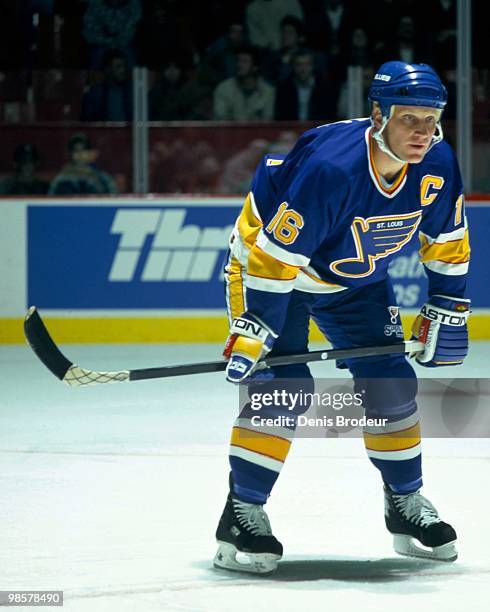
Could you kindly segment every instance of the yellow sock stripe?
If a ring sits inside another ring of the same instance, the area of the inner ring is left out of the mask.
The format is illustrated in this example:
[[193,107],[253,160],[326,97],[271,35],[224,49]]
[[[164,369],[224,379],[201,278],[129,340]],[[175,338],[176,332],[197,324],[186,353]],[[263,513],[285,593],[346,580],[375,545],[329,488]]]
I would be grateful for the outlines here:
[[365,445],[368,450],[379,451],[399,451],[408,449],[413,447],[420,443],[421,438],[420,429],[420,424],[418,423],[412,427],[397,432],[393,432],[385,434],[378,434],[364,433],[364,439]]
[[453,264],[465,263],[469,261],[470,253],[468,230],[467,229],[462,239],[449,241],[445,243],[439,243],[435,242],[430,244],[423,234],[420,235],[421,247],[419,251],[422,263],[436,260],[448,263],[455,263]]
[[233,427],[230,444],[236,446],[255,452],[270,458],[284,462],[290,449],[291,442],[282,438],[239,427]]

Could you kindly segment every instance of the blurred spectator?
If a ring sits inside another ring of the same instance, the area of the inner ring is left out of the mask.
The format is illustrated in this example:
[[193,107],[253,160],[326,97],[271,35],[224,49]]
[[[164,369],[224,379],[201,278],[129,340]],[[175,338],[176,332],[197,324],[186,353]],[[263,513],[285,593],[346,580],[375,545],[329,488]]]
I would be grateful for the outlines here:
[[[396,42],[396,34],[402,15],[402,2],[399,0],[378,0],[376,8],[379,19],[370,19],[368,15],[364,14],[360,23],[363,27],[367,28],[368,39],[372,41],[373,49],[375,56],[375,62],[380,64],[387,61],[395,59],[389,55],[390,49]],[[430,19],[431,28],[435,25]],[[404,14],[411,14],[407,10]]]
[[298,138],[298,134],[296,132],[289,130],[285,130],[280,132],[278,138],[273,142],[270,145],[267,152],[273,154],[286,154],[292,149],[296,142]]
[[112,121],[131,122],[133,115],[133,104],[132,81],[129,74],[126,56],[118,50],[106,53],[104,77],[102,82],[94,84],[83,94],[81,116],[81,121]]
[[32,16],[28,6],[23,2],[14,2],[11,0],[0,0],[0,70],[22,70],[28,67],[28,60],[29,56],[32,32]]
[[202,56],[206,51],[216,40],[225,35],[230,25],[236,23],[245,24],[245,7],[251,0],[235,0],[231,1],[217,0],[207,0],[205,3],[200,0],[190,0],[193,6],[189,6],[189,1],[184,3],[182,0],[169,0],[182,5],[185,12],[186,19],[190,21],[190,25],[193,39],[197,47],[198,52]]
[[456,67],[445,69],[441,74],[441,78],[443,78],[448,94],[448,100],[443,115],[443,120],[449,120],[453,121],[456,119],[457,89],[456,80],[457,82],[457,76]]
[[[368,65],[362,66],[362,104],[363,102],[362,116],[367,117],[370,115],[371,109],[371,104],[368,99],[368,93],[375,71],[375,66],[367,64]],[[348,90],[348,83],[346,79],[341,85],[338,99],[337,110],[337,117],[349,117]]]
[[30,59],[29,68],[48,69],[60,65],[60,58],[56,51],[59,46],[59,42],[58,31],[55,36],[54,0],[30,0],[19,3],[29,6],[30,14]]
[[[484,71],[472,70],[473,116],[473,122],[486,122],[490,121],[490,103],[489,88],[484,75]],[[456,67],[445,69],[441,75],[448,91],[448,100],[447,105],[444,111],[443,119],[453,121],[457,119],[457,74]]]
[[117,49],[125,53],[130,69],[135,65],[135,56],[133,44],[137,25],[141,16],[141,5],[140,0],[88,0],[88,8],[85,14],[83,34],[90,47],[91,69],[102,69],[104,57],[107,51]]
[[456,30],[457,26],[456,7],[456,2],[453,0],[428,0],[426,9],[431,21],[435,27],[435,31],[429,34],[429,38],[428,42],[431,47],[432,63],[438,71],[454,68],[456,65]]
[[35,176],[35,172],[38,164],[39,158],[37,150],[35,146],[31,144],[21,144],[16,147],[13,157],[14,174],[0,181],[0,195],[43,195],[47,193],[49,187],[49,183]]
[[355,24],[360,22],[361,17],[353,18],[358,7],[352,9],[350,3],[342,0],[306,0],[305,5],[305,23],[309,44],[315,49],[321,49],[327,53],[329,61],[338,63],[344,60],[348,46],[349,35]]
[[370,66],[373,62],[371,50],[367,34],[363,28],[357,27],[351,32],[350,41],[350,46],[347,58],[347,66]]
[[275,120],[285,121],[290,120],[298,120],[302,121],[315,120],[335,119],[338,91],[333,83],[328,83],[323,79],[316,76],[314,70],[314,59],[311,50],[301,49],[295,52],[292,61],[292,75],[277,85],[275,105]]
[[53,180],[49,190],[49,194],[58,195],[76,195],[109,194],[117,193],[116,185],[112,177],[95,166],[95,161],[98,153],[93,149],[89,139],[84,133],[76,133],[69,139],[68,148],[70,160]]
[[221,167],[211,144],[207,141],[187,142],[181,139],[177,139],[168,144],[161,141],[156,143],[151,152],[150,158],[151,180],[151,187],[154,192],[161,193],[216,193],[218,179]]
[[[189,173],[189,166],[183,171],[186,173],[188,184],[184,187],[183,191],[188,193],[192,192],[203,193],[212,193],[216,192],[218,179],[222,170],[222,166],[215,155],[213,147],[209,142],[201,141],[196,143],[191,147],[192,155],[190,168],[193,168],[193,172]],[[191,173],[192,177],[188,177]]]
[[398,58],[407,63],[416,63],[421,61],[421,57],[417,48],[415,33],[415,26],[413,18],[409,15],[406,15],[401,18],[397,31],[398,37],[397,53],[392,56]]
[[263,49],[269,49],[274,50],[279,49],[281,44],[280,37],[280,25],[283,18],[288,15],[295,16],[301,20],[303,17],[303,12],[300,3],[296,0],[253,0],[246,8],[246,20],[250,41],[252,45]]
[[388,58],[394,58],[409,63],[418,63],[425,60],[422,42],[416,35],[415,23],[413,17],[409,15],[402,15],[395,32],[395,37],[389,40],[382,50],[381,54],[378,52],[375,57],[375,64],[381,65]]
[[486,122],[490,120],[490,100],[488,78],[488,71],[483,71],[473,70],[473,119],[476,121]]
[[233,156],[226,162],[218,189],[220,193],[243,195],[250,189],[251,180],[256,166],[267,151],[268,147],[268,141],[261,139],[256,139],[249,143],[247,147]]
[[206,103],[211,94],[210,90],[205,86],[201,84],[196,75],[186,75],[185,67],[177,61],[169,61],[162,71],[159,79],[149,94],[149,120],[156,121],[199,120],[210,119]]
[[146,4],[138,30],[137,43],[139,54],[139,64],[154,70],[161,70],[171,60],[175,60],[188,66],[193,66],[197,52],[194,45],[188,3],[164,0],[153,0]]
[[237,65],[235,77],[223,81],[215,88],[213,104],[215,120],[242,121],[263,121],[272,120],[274,107],[274,89],[259,76],[258,70],[258,57],[256,51],[251,48],[244,48],[237,53]]
[[84,15],[87,9],[87,0],[71,0],[68,2],[61,0],[55,0],[55,12],[59,20],[59,47],[58,51],[59,57],[59,65],[64,68],[75,69],[82,69],[87,68],[89,62],[87,44],[82,34],[83,30]]
[[246,46],[247,42],[243,23],[234,20],[229,26],[227,33],[212,43],[208,48],[199,66],[199,72],[202,79],[214,86],[223,80],[234,76],[236,72],[237,51]]
[[[280,28],[280,36],[281,44],[280,49],[269,51],[266,55],[262,67],[263,74],[268,81],[275,84],[285,79],[291,75],[292,69],[292,58],[295,52],[304,47],[305,38],[304,29],[302,21],[295,17],[291,16],[287,16],[281,21]],[[316,73],[324,74],[326,67],[326,55],[317,51],[314,55]]]
[[488,20],[486,11],[488,10],[487,3],[483,1],[472,2],[472,62],[473,66],[486,72],[486,79],[488,76],[490,67],[488,59],[490,55],[490,49],[489,38],[487,34]]

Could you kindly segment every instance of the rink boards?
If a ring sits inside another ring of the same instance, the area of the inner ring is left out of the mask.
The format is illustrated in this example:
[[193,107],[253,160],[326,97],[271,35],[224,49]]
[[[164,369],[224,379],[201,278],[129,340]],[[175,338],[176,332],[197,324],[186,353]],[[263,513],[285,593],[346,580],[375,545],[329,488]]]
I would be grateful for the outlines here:
[[[0,249],[0,343],[23,342],[22,321],[27,307],[33,304],[38,306],[58,342],[221,342],[227,335],[227,322],[224,309],[223,266],[226,259],[228,238],[242,202],[236,198],[145,198],[1,200]],[[490,339],[490,245],[490,201],[473,201],[466,204],[471,236],[472,255],[468,291],[473,303],[470,332],[473,339]],[[427,283],[423,268],[418,262],[418,241],[414,240],[397,254],[390,267],[390,274],[408,333],[410,322],[425,298]],[[312,339],[320,339],[318,331],[313,329]]]

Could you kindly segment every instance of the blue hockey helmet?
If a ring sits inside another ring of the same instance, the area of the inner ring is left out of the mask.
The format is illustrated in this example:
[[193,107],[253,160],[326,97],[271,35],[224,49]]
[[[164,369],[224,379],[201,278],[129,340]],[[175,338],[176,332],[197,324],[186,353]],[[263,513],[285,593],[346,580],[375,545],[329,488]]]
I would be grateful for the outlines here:
[[390,117],[392,105],[421,106],[442,109],[447,105],[447,91],[434,69],[426,64],[411,64],[400,61],[390,61],[383,64],[373,78],[368,96],[369,101],[379,103],[383,117]]

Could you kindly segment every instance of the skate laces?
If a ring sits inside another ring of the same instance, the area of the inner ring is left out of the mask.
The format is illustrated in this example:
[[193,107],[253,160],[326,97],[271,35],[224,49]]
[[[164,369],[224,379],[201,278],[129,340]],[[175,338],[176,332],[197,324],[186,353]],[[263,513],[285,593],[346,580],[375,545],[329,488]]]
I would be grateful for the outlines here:
[[392,494],[397,509],[403,514],[406,519],[419,526],[423,527],[427,527],[433,524],[441,522],[436,509],[429,500],[423,497],[420,493],[416,492],[406,495],[400,495]]
[[252,535],[259,536],[268,536],[272,535],[272,531],[269,520],[262,506],[260,505],[243,502],[237,499],[233,498],[233,508],[240,524],[248,530]]

